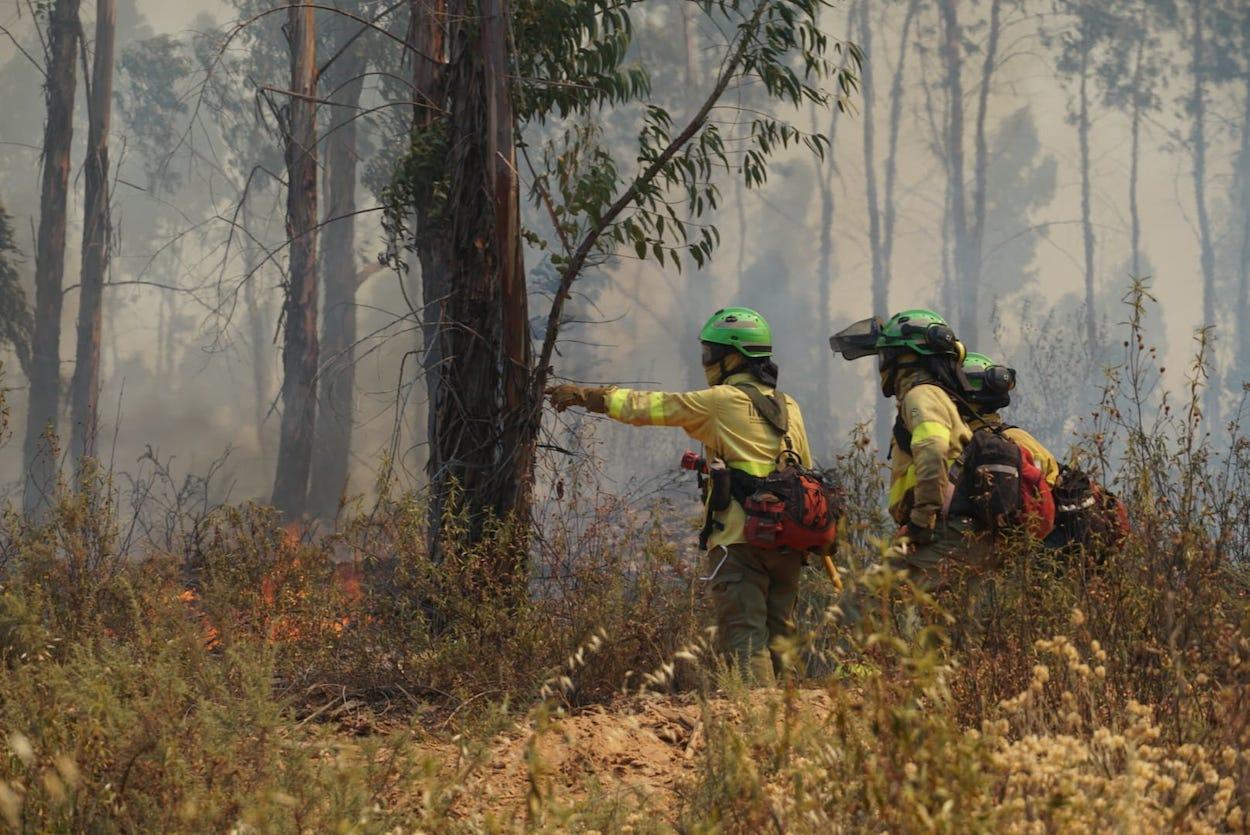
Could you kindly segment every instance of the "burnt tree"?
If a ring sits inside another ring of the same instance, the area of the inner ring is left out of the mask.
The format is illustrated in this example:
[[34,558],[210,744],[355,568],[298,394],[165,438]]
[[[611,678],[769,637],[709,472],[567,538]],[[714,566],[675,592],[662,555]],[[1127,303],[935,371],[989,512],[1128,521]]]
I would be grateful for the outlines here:
[[317,214],[316,55],[314,5],[308,0],[302,0],[288,9],[288,32],[291,55],[291,85],[286,125],[287,203],[286,231],[289,242],[289,271],[283,309],[284,324],[282,402],[279,447],[272,503],[290,519],[299,519],[305,511],[314,436],[318,361]]
[[95,50],[91,76],[88,80],[88,142],[85,166],[85,201],[75,369],[71,382],[71,457],[81,465],[83,458],[96,456],[103,314],[103,290],[110,260],[111,226],[109,175],[109,135],[112,105],[116,0],[97,0]]
[[[309,490],[309,511],[320,519],[334,521],[347,488],[354,413],[355,383],[354,347],[357,340],[356,295],[359,282],[355,259],[355,224],[358,157],[357,146],[357,121],[366,65],[361,48],[349,45],[321,74],[330,89],[330,120],[325,138],[324,209],[320,270],[324,289],[324,309],[320,346],[323,361],[319,375],[316,438]],[[350,38],[355,34],[340,22],[337,28]]]
[[44,136],[40,215],[36,247],[36,294],[29,396],[24,447],[25,480],[23,506],[28,513],[44,508],[55,485],[57,463],[55,445],[48,440],[56,432],[60,398],[60,346],[66,228],[66,207],[73,129],[73,111],[76,88],[76,63],[80,29],[79,14],[80,0],[57,0],[49,15],[45,92],[47,112]]

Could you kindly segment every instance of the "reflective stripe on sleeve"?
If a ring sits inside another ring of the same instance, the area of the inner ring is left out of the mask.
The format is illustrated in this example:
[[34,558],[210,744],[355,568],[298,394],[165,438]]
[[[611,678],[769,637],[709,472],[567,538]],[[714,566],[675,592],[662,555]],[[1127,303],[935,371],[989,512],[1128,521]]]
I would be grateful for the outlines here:
[[942,423],[937,421],[925,421],[918,424],[912,431],[911,441],[913,445],[918,444],[933,438],[939,438],[945,442],[949,443],[951,436],[951,432],[949,428]]
[[622,388],[615,388],[608,393],[607,398],[608,416],[614,419],[620,419],[627,399],[629,394],[629,390]]

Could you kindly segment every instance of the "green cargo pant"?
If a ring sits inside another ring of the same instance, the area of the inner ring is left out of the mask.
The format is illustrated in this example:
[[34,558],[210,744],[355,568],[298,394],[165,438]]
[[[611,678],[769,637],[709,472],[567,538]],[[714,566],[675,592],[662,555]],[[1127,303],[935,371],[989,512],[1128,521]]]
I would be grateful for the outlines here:
[[948,587],[956,574],[965,574],[973,577],[985,571],[997,568],[997,556],[992,537],[975,531],[970,520],[960,517],[952,517],[936,528],[931,542],[918,546],[911,546],[907,551],[892,545],[886,555],[887,563],[895,570],[907,570],[912,582],[930,593],[939,592]]
[[[965,626],[975,624],[983,629],[993,605],[994,583],[986,581],[986,575],[1001,566],[1001,556],[995,546],[992,535],[975,531],[972,521],[961,517],[952,517],[936,528],[933,541],[905,550],[893,545],[886,554],[887,565],[896,570],[907,570],[910,579],[917,587],[936,596],[949,613],[962,619]],[[907,620],[914,622],[918,614],[909,608]]]
[[781,669],[781,659],[773,650],[776,639],[793,637],[797,630],[794,618],[803,559],[800,553],[789,551],[771,551],[739,544],[715,548],[709,552],[713,574],[711,581],[717,621],[718,649],[732,666],[756,686],[773,686]]

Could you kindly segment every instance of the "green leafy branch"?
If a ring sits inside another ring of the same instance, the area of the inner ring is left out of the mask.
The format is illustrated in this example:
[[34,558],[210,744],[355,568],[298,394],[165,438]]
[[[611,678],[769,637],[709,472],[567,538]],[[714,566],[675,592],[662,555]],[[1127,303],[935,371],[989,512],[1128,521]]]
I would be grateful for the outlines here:
[[[534,178],[532,193],[546,208],[565,251],[551,260],[561,271],[533,381],[535,393],[545,386],[571,286],[590,262],[631,244],[640,259],[650,254],[663,264],[666,256],[680,270],[684,251],[700,266],[709,259],[720,238],[714,226],[702,226],[692,235],[694,221],[717,208],[720,197],[712,176],[717,168],[731,168],[719,126],[708,120],[732,83],[752,78],[760,82],[771,98],[797,106],[805,101],[826,105],[831,97],[820,84],[832,75],[843,94],[853,91],[862,55],[851,44],[836,44],[836,52],[847,51],[848,60],[836,67],[828,58],[829,40],[816,23],[823,0],[761,0],[739,24],[714,84],[695,114],[676,135],[672,116],[659,105],[646,105],[639,140],[638,161],[642,169],[627,183],[621,180],[611,156],[594,142],[598,131],[592,126],[567,131],[563,151],[547,151],[545,171]],[[765,182],[768,158],[777,150],[801,144],[821,156],[827,151],[825,140],[772,117],[762,116],[753,120],[741,170],[749,186]],[[704,4],[705,13],[716,10],[728,16],[738,13],[738,3]],[[688,218],[678,217],[671,193],[684,193]],[[847,108],[844,94],[835,98],[839,109]]]

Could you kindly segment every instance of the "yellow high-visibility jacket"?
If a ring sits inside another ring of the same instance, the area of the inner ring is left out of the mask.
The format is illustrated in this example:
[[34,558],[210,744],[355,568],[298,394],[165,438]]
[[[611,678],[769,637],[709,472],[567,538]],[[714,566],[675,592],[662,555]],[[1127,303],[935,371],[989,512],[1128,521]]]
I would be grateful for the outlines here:
[[[1021,447],[1029,450],[1036,464],[1051,487],[1056,485],[1060,472],[1060,466],[1056,457],[1028,431],[1016,426],[1010,426],[1001,433]],[[1000,425],[1005,421],[995,412],[980,415],[970,424],[974,432],[981,422],[988,426]]]
[[[755,476],[763,476],[773,471],[785,447],[779,433],[755,408],[749,396],[735,386],[741,383],[752,384],[766,395],[773,395],[775,390],[760,383],[750,373],[738,373],[728,377],[723,384],[699,391],[676,393],[613,388],[607,394],[608,415],[615,420],[634,425],[679,427],[704,446],[706,459],[721,458],[729,466]],[[709,542],[710,548],[744,542],[745,512],[736,500],[727,509],[714,515],[719,526],[714,527]],[[813,464],[800,408],[793,398],[783,394],[787,404],[789,437],[793,450],[805,468]]]
[[950,491],[949,468],[972,438],[972,432],[964,421],[951,397],[940,387],[918,372],[902,372],[896,386],[898,393],[898,413],[910,437],[910,455],[893,444],[891,454],[892,467],[889,500],[890,515],[900,524],[908,522],[927,528],[935,527]]

